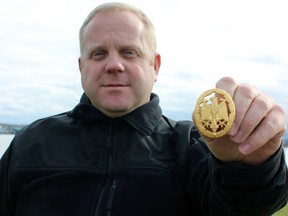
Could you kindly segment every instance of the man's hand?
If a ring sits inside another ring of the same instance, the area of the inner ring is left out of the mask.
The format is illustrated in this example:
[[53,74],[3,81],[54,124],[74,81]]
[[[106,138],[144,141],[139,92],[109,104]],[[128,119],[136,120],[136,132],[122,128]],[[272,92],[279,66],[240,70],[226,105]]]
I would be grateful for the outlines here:
[[203,136],[210,150],[219,160],[229,162],[242,162],[248,164],[259,164],[265,161],[277,151],[280,147],[282,138],[286,131],[286,115],[284,109],[275,103],[271,97],[262,93],[256,88],[250,85],[245,84],[239,85],[232,78],[226,77],[221,79],[217,82],[216,87],[227,91],[233,99],[236,110],[235,120],[228,134],[220,138],[214,139]]

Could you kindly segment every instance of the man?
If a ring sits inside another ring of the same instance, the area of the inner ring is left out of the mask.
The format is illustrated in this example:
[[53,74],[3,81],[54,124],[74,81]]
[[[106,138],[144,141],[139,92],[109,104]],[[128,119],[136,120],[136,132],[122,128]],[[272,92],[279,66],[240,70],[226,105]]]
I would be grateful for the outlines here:
[[85,215],[178,215],[271,215],[286,204],[288,192],[287,179],[287,170],[281,145],[281,139],[285,132],[285,111],[270,98],[249,85],[238,85],[232,78],[223,78],[216,84],[217,88],[225,90],[232,96],[236,107],[236,116],[234,124],[228,134],[220,138],[201,137],[191,122],[175,122],[162,115],[157,95],[151,93],[158,74],[161,63],[160,55],[156,51],[156,41],[153,25],[144,13],[131,6],[119,3],[108,3],[95,8],[87,18],[80,30],[80,43],[81,55],[79,65],[84,93],[80,102],[72,111],[36,121],[17,134],[1,160],[0,181],[0,215],[8,216],[13,215],[30,216]]

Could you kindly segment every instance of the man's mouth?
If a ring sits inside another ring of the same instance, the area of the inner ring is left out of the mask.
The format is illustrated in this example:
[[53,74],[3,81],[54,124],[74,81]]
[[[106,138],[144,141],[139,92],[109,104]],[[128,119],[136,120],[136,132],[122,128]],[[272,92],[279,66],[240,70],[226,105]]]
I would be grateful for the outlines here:
[[109,83],[102,86],[106,87],[110,87],[112,88],[115,87],[113,88],[122,87],[127,87],[127,85],[126,84],[118,83]]

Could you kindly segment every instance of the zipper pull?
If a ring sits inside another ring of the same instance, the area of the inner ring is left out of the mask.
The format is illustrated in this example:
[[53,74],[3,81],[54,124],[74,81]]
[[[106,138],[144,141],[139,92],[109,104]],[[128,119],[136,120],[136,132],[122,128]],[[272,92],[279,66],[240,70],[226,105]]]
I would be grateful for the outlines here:
[[112,186],[111,186],[109,195],[107,205],[107,216],[110,216],[111,214],[111,210],[112,212],[114,198],[117,186],[118,180],[115,179],[112,184]]

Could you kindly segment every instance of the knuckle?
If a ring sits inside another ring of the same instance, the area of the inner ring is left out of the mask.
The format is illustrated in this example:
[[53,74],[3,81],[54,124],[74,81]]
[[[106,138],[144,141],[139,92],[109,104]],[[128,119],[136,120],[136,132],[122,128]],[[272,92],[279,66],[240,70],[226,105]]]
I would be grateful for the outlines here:
[[286,119],[286,116],[287,114],[284,108],[281,106],[277,104],[276,103],[273,107],[273,109],[274,109],[280,113],[280,114],[284,116],[284,119]]
[[237,84],[235,80],[230,77],[225,77],[221,79],[216,83],[216,88],[218,88],[222,89],[226,91],[233,97],[236,87],[237,89]]
[[278,130],[278,126],[274,121],[268,120],[270,121],[265,122],[264,127],[264,131],[269,132],[272,134],[277,134]]
[[243,84],[238,86],[238,91],[247,99],[252,101],[259,93],[258,89],[255,87],[247,84]]
[[216,87],[219,87],[229,85],[237,85],[236,81],[232,78],[230,77],[225,77],[221,78],[216,84]]
[[271,109],[271,103],[272,105],[271,97],[264,95],[260,95],[255,99],[254,103],[263,110],[266,110],[267,111]]

